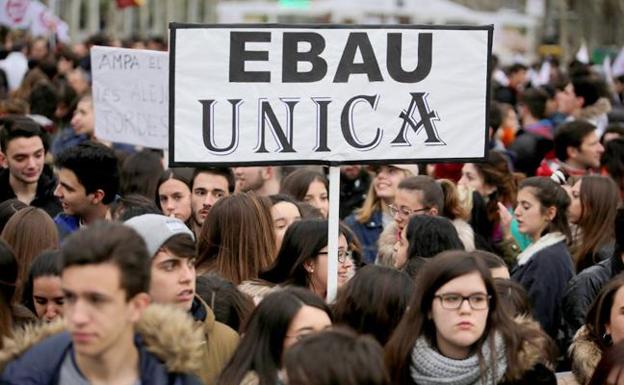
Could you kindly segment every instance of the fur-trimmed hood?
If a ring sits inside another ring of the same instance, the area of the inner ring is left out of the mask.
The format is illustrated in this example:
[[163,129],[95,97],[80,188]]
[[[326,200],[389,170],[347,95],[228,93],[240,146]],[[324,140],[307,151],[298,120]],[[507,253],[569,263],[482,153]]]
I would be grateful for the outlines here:
[[[530,317],[526,316],[517,316],[514,320],[518,327],[529,331],[529,335],[541,336],[530,339],[525,339],[522,343],[518,356],[517,366],[514,368],[520,376],[532,370],[536,365],[541,364],[553,371],[553,364],[548,356],[549,346],[551,343],[548,339],[547,334],[543,332],[539,323]],[[515,381],[520,378],[514,378],[508,374],[504,377],[506,381]]]
[[[200,370],[202,355],[203,331],[194,327],[192,318],[186,313],[171,306],[152,304],[146,310],[136,326],[135,331],[141,338],[146,349],[163,362],[169,372],[195,374]],[[66,330],[62,321],[52,323],[27,326],[14,334],[13,338],[5,339],[3,348],[0,352],[0,373],[8,363],[18,358],[28,350],[49,337],[60,334]]]
[[589,106],[583,108],[576,113],[575,114],[575,118],[585,120],[592,120],[602,115],[604,115],[610,112],[612,108],[611,104],[608,98],[601,97],[593,104]]
[[582,326],[577,332],[569,349],[569,353],[572,363],[572,371],[576,378],[579,384],[586,384],[590,379],[602,356],[602,351],[599,345],[592,338],[589,331],[586,326]]

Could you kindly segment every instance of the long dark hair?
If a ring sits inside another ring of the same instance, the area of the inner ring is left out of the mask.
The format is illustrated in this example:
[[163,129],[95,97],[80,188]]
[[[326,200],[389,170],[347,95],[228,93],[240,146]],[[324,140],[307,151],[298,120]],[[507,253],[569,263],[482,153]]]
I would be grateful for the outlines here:
[[344,324],[363,334],[371,334],[383,347],[400,321],[408,305],[413,289],[413,283],[410,277],[405,273],[392,268],[374,265],[367,265],[360,269],[357,273],[338,293],[334,307],[335,320],[337,324]]
[[[441,286],[458,277],[475,272],[479,273],[491,298],[489,304],[486,328],[482,336],[475,342],[473,350],[479,352],[488,335],[495,330],[500,333],[506,344],[508,367],[508,373],[517,370],[518,354],[522,341],[520,333],[516,331],[517,326],[508,314],[504,307],[500,306],[498,295],[494,287],[490,271],[483,260],[464,251],[449,251],[440,254],[425,263],[415,279],[418,283],[407,312],[395,330],[386,346],[385,353],[386,364],[389,369],[394,384],[412,384],[410,373],[411,353],[417,339],[422,336],[428,338],[431,343],[435,344],[436,327],[433,321],[427,317],[431,311],[435,293]],[[492,339],[491,357],[478,356],[482,366],[486,360],[491,360],[494,366],[496,354]]]
[[304,265],[306,261],[315,259],[322,248],[326,247],[328,242],[327,231],[328,222],[326,220],[310,219],[305,219],[293,223],[287,230],[282,241],[282,245],[272,266],[260,274],[260,278],[276,284],[282,284],[284,283],[309,288],[310,280],[310,276]]
[[608,379],[610,376],[612,371],[617,371],[621,373],[624,368],[624,342],[616,344],[607,350],[602,356],[588,384],[589,385],[598,385],[609,384]]
[[254,310],[244,328],[243,336],[236,350],[217,381],[217,385],[225,385],[240,384],[246,374],[250,371],[254,371],[259,379],[259,385],[275,385],[277,378],[277,372],[281,366],[284,341],[290,324],[296,315],[303,306],[311,306],[323,311],[332,319],[330,310],[323,300],[310,291],[299,288],[288,288],[267,295]]
[[18,272],[18,265],[15,257],[10,247],[5,241],[0,238],[0,349],[3,345],[2,340],[4,336],[10,336],[13,324],[12,315],[11,301],[15,291]]
[[606,330],[606,326],[610,321],[610,316],[614,301],[615,295],[620,288],[624,287],[624,276],[617,276],[606,284],[601,290],[588,310],[586,318],[586,326],[589,332],[590,337],[604,352],[611,344],[610,339],[605,339]]
[[581,215],[578,222],[578,227],[581,232],[581,241],[574,250],[574,257],[577,273],[599,261],[597,254],[602,247],[614,241],[615,236],[614,225],[617,209],[620,202],[619,190],[615,182],[609,177],[591,175],[582,177],[581,182],[580,193]]

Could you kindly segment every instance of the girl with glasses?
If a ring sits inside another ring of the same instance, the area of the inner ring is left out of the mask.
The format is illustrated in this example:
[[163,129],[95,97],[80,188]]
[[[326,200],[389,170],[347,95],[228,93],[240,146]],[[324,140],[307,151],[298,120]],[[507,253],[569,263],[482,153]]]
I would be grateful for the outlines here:
[[490,270],[481,259],[463,251],[451,251],[442,253],[425,263],[415,280],[418,284],[405,315],[392,335],[385,349],[385,359],[392,377],[392,384],[516,384],[520,383],[543,384],[556,384],[556,378],[548,366],[550,359],[546,357],[548,338],[539,329],[514,320],[500,302],[494,287]]
[[[304,287],[324,298],[327,292],[328,240],[328,222],[324,220],[301,220],[292,224],[285,233],[282,245],[275,261],[269,269],[260,274],[260,278],[273,284],[284,286],[295,286]],[[338,287],[342,286],[351,277],[354,266],[351,252],[347,241],[346,232],[343,227],[340,232],[338,246]]]

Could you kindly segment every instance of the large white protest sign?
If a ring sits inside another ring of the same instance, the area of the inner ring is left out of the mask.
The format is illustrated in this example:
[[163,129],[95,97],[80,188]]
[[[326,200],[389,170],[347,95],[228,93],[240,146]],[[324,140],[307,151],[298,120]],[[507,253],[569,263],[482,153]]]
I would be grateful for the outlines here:
[[93,81],[93,94],[95,121],[95,135],[100,139],[116,142],[127,143],[152,148],[166,149],[168,145],[168,67],[168,53],[156,51],[94,46],[91,50],[91,61]]
[[488,63],[491,52],[493,27],[340,26],[224,25],[204,26],[172,23],[171,29],[170,147],[171,165],[189,165],[198,163],[229,164],[323,163],[327,164],[481,159],[485,157],[487,140]]

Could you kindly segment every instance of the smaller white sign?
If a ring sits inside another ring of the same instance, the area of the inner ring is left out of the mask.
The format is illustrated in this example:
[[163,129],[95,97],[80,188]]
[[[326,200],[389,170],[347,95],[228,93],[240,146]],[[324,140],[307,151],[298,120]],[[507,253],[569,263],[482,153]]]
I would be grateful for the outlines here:
[[94,46],[91,50],[91,59],[94,111],[95,115],[95,136],[100,139],[116,142],[133,144],[151,148],[166,149],[168,145],[168,52]]

